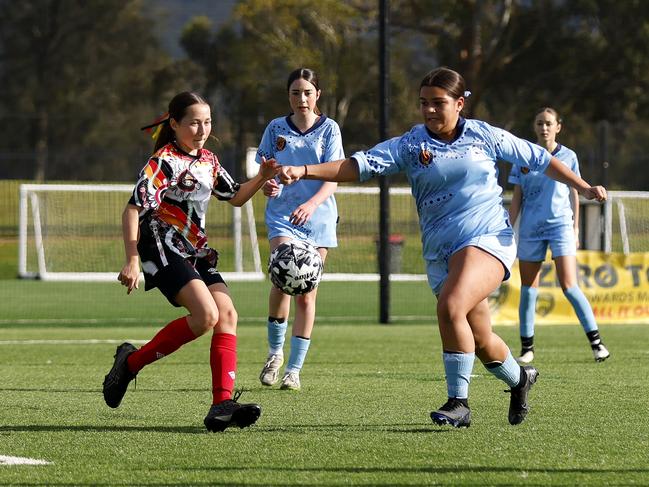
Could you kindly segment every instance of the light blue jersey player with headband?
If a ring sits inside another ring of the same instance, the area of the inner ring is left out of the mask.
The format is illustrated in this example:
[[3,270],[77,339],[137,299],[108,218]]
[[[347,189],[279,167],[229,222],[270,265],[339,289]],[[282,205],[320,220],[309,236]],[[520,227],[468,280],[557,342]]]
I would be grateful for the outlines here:
[[[310,167],[327,161],[344,157],[341,134],[337,123],[319,112],[316,103],[320,95],[317,76],[314,71],[301,67],[289,75],[287,86],[292,113],[288,116],[275,119],[269,123],[263,135],[257,154],[257,162],[261,163],[262,159],[275,159],[280,166],[298,164]],[[337,246],[336,229],[338,215],[334,193],[337,183],[317,181],[302,181],[298,184],[282,187],[274,180],[266,184],[264,191],[268,198],[265,215],[271,252],[281,243],[294,239],[307,242],[315,247],[325,262],[328,249]],[[279,388],[287,390],[297,390],[301,389],[300,374],[311,342],[310,338],[315,319],[317,288],[306,294],[295,297],[296,309],[292,332],[289,358]],[[263,385],[271,386],[278,381],[280,368],[284,361],[283,347],[287,328],[291,297],[273,285],[270,292],[267,327],[269,349],[267,358],[259,378]]]
[[[534,358],[534,336],[535,312],[541,267],[549,246],[556,267],[558,280],[566,297],[571,304],[588,338],[595,360],[599,362],[607,359],[611,355],[602,342],[592,309],[586,297],[578,286],[576,252],[578,246],[579,216],[579,199],[576,191],[564,184],[549,178],[541,172],[514,166],[508,180],[515,186],[510,209],[513,224],[519,217],[518,254],[521,279],[521,295],[519,305],[519,318],[522,349],[518,359],[519,363],[530,363]],[[556,137],[562,126],[560,117],[555,109],[546,107],[539,110],[535,116],[534,127],[538,145],[545,148],[565,164],[576,174],[580,175],[577,157],[572,150],[558,143]]]
[[463,119],[460,115],[467,94],[461,74],[447,68],[437,68],[423,78],[419,92],[420,111],[425,124],[416,126],[402,136],[381,143],[368,151],[355,153],[351,158],[308,167],[308,174],[302,166],[280,167],[278,174],[282,182],[288,184],[303,178],[342,182],[367,179],[373,176],[406,172],[418,210],[429,283],[437,297],[437,314],[443,349],[443,359],[448,395],[448,401],[430,416],[435,424],[466,428],[472,422],[468,401],[469,384],[475,355],[481,360],[488,371],[509,385],[511,394],[508,417],[511,425],[521,424],[528,412],[528,395],[539,374],[534,367],[518,365],[504,341],[492,331],[488,297],[509,275],[509,270],[515,258],[515,245],[512,229],[501,199],[501,189],[497,183],[497,161],[502,159],[523,167],[539,171],[574,186],[587,198],[603,200],[607,196],[604,188],[591,186],[542,148],[480,121]]

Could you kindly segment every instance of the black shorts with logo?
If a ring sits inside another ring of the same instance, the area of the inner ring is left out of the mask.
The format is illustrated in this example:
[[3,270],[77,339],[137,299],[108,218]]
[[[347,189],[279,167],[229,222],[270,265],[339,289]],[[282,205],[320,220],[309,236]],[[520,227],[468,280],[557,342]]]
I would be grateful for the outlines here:
[[138,249],[145,278],[145,287],[146,291],[157,287],[172,305],[180,307],[175,299],[179,291],[190,281],[194,279],[201,279],[208,287],[213,284],[225,282],[217,269],[218,254],[213,249],[209,249],[206,256],[185,257],[169,243],[171,239],[165,238],[165,234],[169,229],[164,229],[154,222],[144,220],[140,226],[140,237],[138,243]]

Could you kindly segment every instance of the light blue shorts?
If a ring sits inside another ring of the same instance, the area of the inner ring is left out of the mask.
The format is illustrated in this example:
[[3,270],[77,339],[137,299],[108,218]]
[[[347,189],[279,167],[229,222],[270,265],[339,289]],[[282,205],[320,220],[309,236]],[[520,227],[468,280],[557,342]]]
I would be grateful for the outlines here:
[[568,229],[556,234],[554,238],[539,240],[519,239],[518,246],[517,256],[519,260],[531,262],[540,262],[544,261],[546,256],[548,247],[550,248],[553,258],[564,256],[576,256],[576,245],[574,231],[573,227],[569,225]]
[[447,259],[432,261],[427,261],[427,275],[429,284],[435,295],[439,295],[442,287],[448,275],[448,258],[459,250],[468,246],[474,246],[483,250],[496,257],[503,265],[505,272],[504,281],[508,280],[511,275],[511,269],[516,257],[516,243],[514,238],[514,234],[511,228],[507,228],[496,234],[488,234],[474,237],[463,242],[456,247]]
[[271,223],[267,221],[268,240],[278,237],[286,237],[306,242],[316,247],[332,248],[337,247],[336,228],[336,222],[327,222],[318,224],[314,224],[311,220],[304,225],[298,226],[291,223],[287,217],[280,220],[276,220]]

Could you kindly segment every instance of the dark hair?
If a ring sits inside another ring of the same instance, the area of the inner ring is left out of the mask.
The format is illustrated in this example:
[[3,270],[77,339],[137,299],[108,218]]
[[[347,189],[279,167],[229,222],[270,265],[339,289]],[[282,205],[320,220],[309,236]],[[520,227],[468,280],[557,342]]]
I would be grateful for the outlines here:
[[307,68],[299,68],[290,73],[287,83],[287,91],[289,90],[291,85],[295,80],[299,79],[303,79],[313,84],[316,90],[320,90],[319,86],[318,77],[315,71]]
[[183,92],[174,96],[170,102],[168,108],[168,118],[163,122],[162,127],[156,141],[154,148],[154,154],[162,147],[175,139],[175,134],[170,124],[170,118],[180,122],[185,115],[188,107],[197,104],[203,104],[208,105],[207,101],[202,97],[196,93],[192,92]]
[[465,96],[465,82],[462,76],[457,72],[446,67],[438,67],[427,74],[421,82],[420,89],[425,86],[443,88],[448,94],[448,95],[455,99]]
[[551,107],[543,107],[539,109],[535,112],[534,118],[535,118],[540,114],[546,112],[554,116],[558,124],[562,124],[562,119],[560,115],[557,110]]
[[[315,71],[308,68],[298,68],[289,74],[287,82],[287,93],[290,89],[290,87],[293,82],[298,79],[303,79],[307,81],[313,85],[318,92],[320,90],[319,85],[318,77]],[[314,112],[318,115],[322,114],[316,105]]]

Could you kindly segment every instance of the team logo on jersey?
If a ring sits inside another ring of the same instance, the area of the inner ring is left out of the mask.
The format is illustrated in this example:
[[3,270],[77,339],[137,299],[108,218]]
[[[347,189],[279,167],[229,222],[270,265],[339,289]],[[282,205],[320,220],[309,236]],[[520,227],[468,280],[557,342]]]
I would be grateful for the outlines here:
[[286,144],[286,140],[284,137],[280,136],[278,136],[276,142],[276,149],[279,151],[283,150],[285,148]]
[[419,160],[422,165],[427,166],[430,164],[433,158],[433,154],[429,150],[425,149],[421,149],[419,156]]
[[529,173],[530,169],[527,167],[522,167],[521,169],[521,173],[524,174],[525,174]]
[[181,190],[185,192],[189,192],[193,191],[196,187],[198,181],[189,170],[185,170],[178,176],[177,183],[177,187]]

